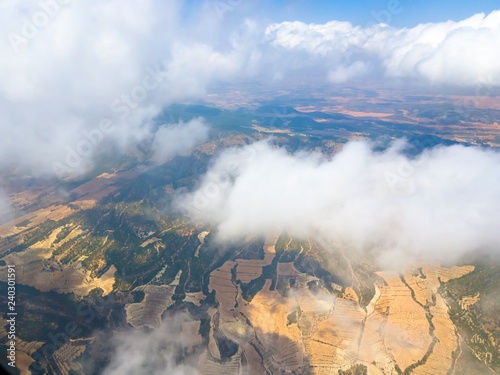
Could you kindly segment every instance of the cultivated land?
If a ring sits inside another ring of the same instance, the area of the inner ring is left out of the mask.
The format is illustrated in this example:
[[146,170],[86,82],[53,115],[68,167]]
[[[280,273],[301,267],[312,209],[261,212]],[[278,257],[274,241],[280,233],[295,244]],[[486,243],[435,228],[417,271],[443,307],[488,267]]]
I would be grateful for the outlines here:
[[212,272],[210,286],[216,293],[216,298],[219,303],[219,324],[226,335],[243,349],[243,354],[248,353],[247,363],[254,368],[263,367],[262,372],[294,371],[298,373],[331,374],[357,365],[366,367],[371,374],[396,374],[402,371],[420,374],[447,374],[453,367],[453,353],[457,350],[458,344],[456,331],[448,315],[448,308],[438,290],[441,278],[446,281],[468,274],[475,269],[470,266],[449,268],[438,267],[426,267],[408,271],[403,274],[380,272],[380,282],[375,286],[376,292],[367,307],[361,306],[355,292],[348,286],[342,296],[324,291],[313,293],[307,284],[318,279],[299,272],[291,263],[277,263],[281,273],[294,278],[294,284],[285,297],[271,288],[272,279],[267,279],[261,290],[248,302],[242,299],[237,277],[232,277],[231,271],[238,262],[228,261],[220,268]]
[[[283,92],[288,101],[265,100],[266,92],[255,96],[249,108],[238,108],[245,100],[237,95],[211,98],[219,107],[173,105],[165,109],[164,118],[174,121],[203,116],[213,125],[211,138],[187,155],[174,157],[161,166],[149,163],[150,145],[144,144],[126,157],[110,155],[94,162],[99,165],[86,175],[49,183],[31,178],[9,184],[9,177],[1,188],[8,192],[14,211],[0,225],[0,283],[5,286],[7,264],[16,264],[19,302],[18,365],[26,375],[38,365],[48,369],[48,373],[84,374],[103,369],[109,358],[109,342],[117,332],[128,329],[145,331],[160,329],[163,321],[179,313],[188,317],[178,328],[176,345],[179,358],[206,375],[225,374],[477,374],[500,373],[500,297],[500,265],[475,259],[453,266],[424,264],[397,274],[376,268],[374,260],[357,255],[338,243],[330,244],[328,251],[313,238],[298,238],[292,233],[276,233],[266,238],[247,238],[228,243],[217,242],[216,229],[203,223],[192,223],[169,208],[178,189],[192,189],[218,153],[225,148],[242,146],[272,135],[274,144],[292,150],[316,150],[332,156],[351,138],[406,137],[419,150],[437,144],[463,143],[496,146],[499,140],[497,103],[485,99],[477,107],[458,105],[471,98],[417,98],[413,93],[400,94],[397,105],[392,92],[367,90],[355,95],[346,88],[341,92],[321,97],[312,95],[306,103],[291,92]],[[64,329],[72,322],[79,328],[69,337]],[[57,346],[52,342],[55,333],[62,340]],[[0,338],[0,345],[8,342],[4,332]],[[0,299],[6,305],[5,292]]]

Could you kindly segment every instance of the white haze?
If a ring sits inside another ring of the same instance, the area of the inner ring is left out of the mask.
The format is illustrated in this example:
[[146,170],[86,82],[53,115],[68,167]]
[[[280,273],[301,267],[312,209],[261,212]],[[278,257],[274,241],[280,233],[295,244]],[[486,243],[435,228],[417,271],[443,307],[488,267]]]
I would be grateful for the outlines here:
[[279,231],[287,231],[295,236],[321,238],[331,241],[341,241],[347,248],[378,253],[381,263],[402,263],[420,260],[453,260],[470,251],[479,250],[498,251],[500,247],[500,235],[498,231],[500,220],[500,152],[464,146],[438,147],[425,151],[413,160],[403,155],[405,142],[396,142],[384,152],[374,152],[370,144],[364,140],[347,143],[343,150],[330,159],[318,153],[304,153],[290,154],[280,148],[272,148],[268,143],[258,143],[242,149],[232,149],[223,153],[202,179],[196,191],[180,197],[179,206],[189,214],[193,220],[216,224],[221,240],[246,235],[264,235]]
[[15,169],[23,173],[39,175],[81,172],[90,166],[89,159],[109,142],[118,144],[123,149],[154,136],[151,120],[166,104],[205,98],[208,85],[219,82],[258,82],[265,84],[300,75],[338,82],[354,80],[407,79],[430,85],[459,85],[474,88],[478,85],[498,85],[500,81],[500,11],[488,15],[478,14],[459,22],[450,21],[397,29],[387,25],[355,26],[347,22],[333,21],[322,25],[291,22],[272,24],[261,19],[257,2],[242,3],[221,14],[216,11],[213,0],[204,2],[186,12],[186,3],[180,0],[158,1],[153,0],[133,1],[104,0],[90,3],[80,0],[54,0],[30,1],[3,1],[0,5],[1,52],[0,57],[0,169]]
[[155,133],[152,145],[153,156],[152,159],[159,164],[166,162],[172,156],[185,153],[198,144],[206,140],[208,136],[208,131],[209,129],[203,118],[197,118],[185,123],[181,122],[177,124],[168,126],[163,126]]
[[0,191],[0,224],[7,221],[11,218],[11,209],[9,200],[7,196],[1,189]]
[[163,375],[198,375],[196,368],[196,356],[191,357],[189,356],[180,364],[176,364],[176,354],[180,352],[181,347],[187,348],[197,345],[193,338],[180,333],[182,323],[190,320],[186,314],[180,314],[173,317],[170,317],[163,320],[161,326],[157,329],[147,332],[130,329],[119,333],[113,340],[114,354],[109,365],[103,373],[107,375],[133,375],[140,374]]
[[[34,175],[76,173],[88,168],[91,157],[112,141],[123,150],[154,135],[151,121],[165,105],[176,101],[203,97],[206,85],[214,79],[231,76],[233,71],[242,69],[230,41],[219,43],[222,52],[217,51],[209,44],[218,40],[218,31],[209,42],[203,40],[203,30],[196,24],[182,20],[183,1],[177,0],[165,2],[152,0],[123,2],[115,0],[106,0],[90,4],[84,1],[42,0],[40,4],[52,3],[50,13],[40,6],[38,1],[4,2],[0,5],[0,33],[5,36],[0,40],[0,108],[2,115],[0,122],[0,169],[18,169]],[[46,26],[32,28],[38,14],[49,14]],[[213,11],[206,16],[214,16]]]

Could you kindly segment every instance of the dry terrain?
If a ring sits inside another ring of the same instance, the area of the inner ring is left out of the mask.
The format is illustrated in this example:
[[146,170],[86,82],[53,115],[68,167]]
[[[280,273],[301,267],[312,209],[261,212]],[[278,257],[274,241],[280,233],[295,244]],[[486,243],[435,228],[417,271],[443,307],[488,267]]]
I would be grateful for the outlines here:
[[[278,263],[276,274],[295,278],[295,284],[284,297],[271,287],[271,280],[266,280],[265,284],[250,302],[244,301],[238,279],[245,283],[260,276],[264,265],[270,264],[275,253],[274,246],[276,238],[269,238],[265,246],[265,260],[229,261],[211,273],[210,290],[215,290],[219,306],[217,311],[220,328],[227,337],[239,345],[240,349],[228,363],[219,364],[220,353],[212,337],[208,352],[199,360],[204,364],[212,363],[202,371],[207,374],[239,374],[245,367],[252,374],[280,373],[315,374],[334,374],[358,364],[366,366],[369,374],[395,374],[399,371],[417,374],[447,374],[453,366],[452,356],[458,345],[457,333],[448,315],[448,308],[438,290],[440,283],[473,272],[474,266],[446,268],[439,266],[429,266],[408,270],[402,275],[392,272],[379,272],[373,298],[366,307],[362,307],[354,290],[348,287],[340,297],[325,291],[313,293],[308,287],[308,283],[319,279],[299,272],[291,263]],[[243,356],[248,367],[239,365]],[[233,275],[237,265],[236,281]],[[332,283],[334,290],[339,287]]]

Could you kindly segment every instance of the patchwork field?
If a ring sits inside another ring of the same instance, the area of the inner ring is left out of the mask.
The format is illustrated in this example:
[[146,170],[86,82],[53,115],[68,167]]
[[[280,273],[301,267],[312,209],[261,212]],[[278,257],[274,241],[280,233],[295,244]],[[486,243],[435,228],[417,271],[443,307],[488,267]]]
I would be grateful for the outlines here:
[[[261,290],[248,302],[242,299],[239,282],[250,282],[249,272],[234,272],[236,266],[239,271],[239,260],[227,262],[211,274],[210,289],[215,291],[219,307],[220,326],[225,335],[239,345],[250,366],[258,369],[262,363],[265,370],[274,373],[281,371],[302,374],[332,374],[340,370],[345,371],[354,366],[365,366],[368,374],[397,374],[401,372],[416,374],[447,374],[453,366],[453,356],[458,346],[456,330],[448,315],[448,308],[438,290],[440,283],[472,272],[475,268],[470,266],[447,268],[436,266],[429,266],[406,271],[404,275],[388,272],[379,272],[380,281],[376,282],[374,296],[366,307],[361,306],[355,291],[347,287],[341,297],[324,291],[312,291],[309,286],[318,279],[300,272],[290,263],[277,263],[277,276],[294,278],[294,284],[285,297],[272,288],[272,279],[266,280]],[[246,264],[260,268],[263,262],[247,260]],[[267,242],[266,254],[273,254]],[[262,274],[254,271],[251,277],[256,278]],[[238,353],[233,359],[240,358],[243,353]],[[262,368],[254,373],[264,373]]]

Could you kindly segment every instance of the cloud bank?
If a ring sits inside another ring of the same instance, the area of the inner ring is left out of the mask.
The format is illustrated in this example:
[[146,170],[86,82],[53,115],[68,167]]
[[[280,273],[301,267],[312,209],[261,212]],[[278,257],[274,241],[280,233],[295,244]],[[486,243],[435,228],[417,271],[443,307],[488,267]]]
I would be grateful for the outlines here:
[[[203,30],[193,18],[186,16],[183,2],[178,0],[164,2],[149,0],[123,3],[116,0],[107,0],[91,4],[78,0],[43,0],[39,1],[5,2],[0,5],[0,32],[4,37],[0,39],[0,110],[2,114],[0,121],[0,169],[18,169],[34,175],[76,173],[83,171],[89,166],[91,157],[111,141],[123,150],[154,135],[151,121],[165,105],[176,101],[204,97],[206,85],[216,79],[224,79],[242,70],[238,47],[218,36],[218,31],[208,40],[203,34]],[[194,8],[193,13],[201,13],[202,9]],[[218,49],[212,46],[219,39]],[[214,17],[213,11],[206,16]]]
[[460,146],[438,147],[425,151],[414,159],[409,159],[403,152],[407,145],[403,142],[396,142],[384,152],[374,152],[369,143],[360,141],[347,144],[343,150],[330,159],[316,153],[299,153],[292,155],[280,148],[276,149],[265,143],[258,143],[242,149],[232,149],[222,154],[203,178],[197,190],[181,197],[179,205],[195,220],[211,223],[218,227],[220,239],[224,239],[247,235],[264,235],[278,231],[287,231],[295,236],[321,238],[331,241],[341,241],[347,248],[378,253],[381,261],[401,257],[401,261],[456,259],[468,252],[479,249],[497,251],[500,247],[498,228],[500,221],[500,153],[484,149]]
[[422,24],[412,28],[397,29],[385,24],[379,24],[365,27],[355,26],[348,22],[331,21],[325,24],[306,24],[302,22],[286,22],[270,25],[266,30],[266,35],[270,43],[275,47],[282,48],[285,53],[304,52],[311,56],[315,56],[327,61],[329,65],[329,79],[334,82],[346,81],[356,78],[378,74],[380,78],[422,79],[433,84],[455,84],[467,86],[488,85],[500,85],[500,66],[496,63],[500,57],[500,50],[494,46],[500,45],[500,11],[494,11],[488,15],[477,14],[463,21]]

